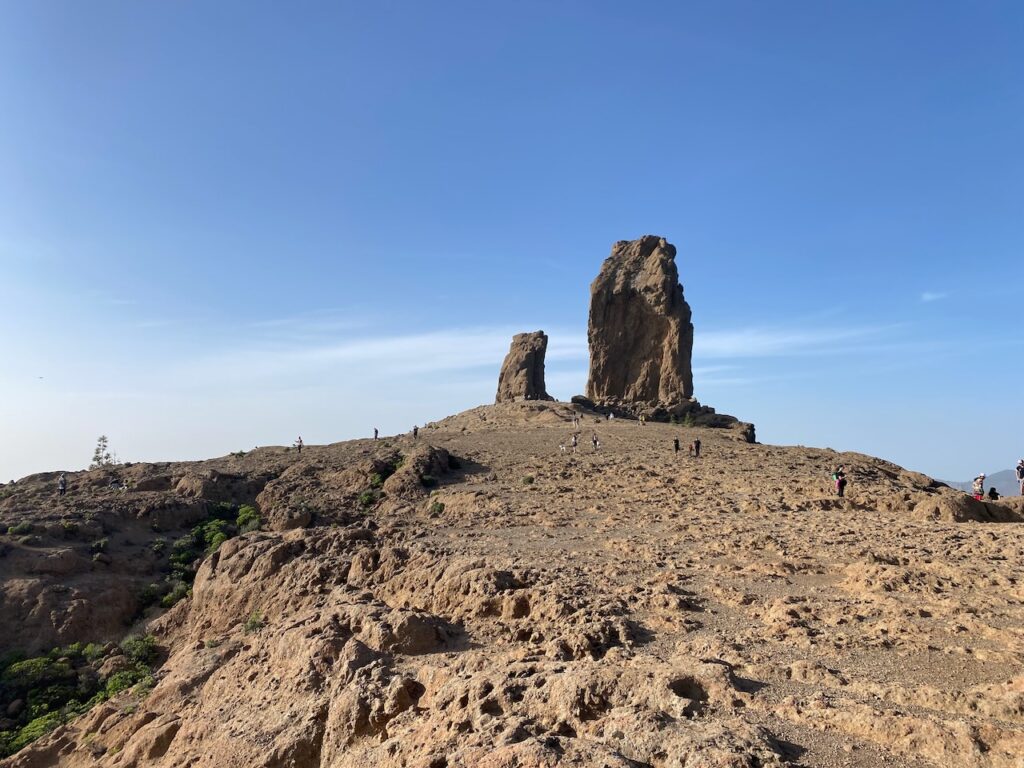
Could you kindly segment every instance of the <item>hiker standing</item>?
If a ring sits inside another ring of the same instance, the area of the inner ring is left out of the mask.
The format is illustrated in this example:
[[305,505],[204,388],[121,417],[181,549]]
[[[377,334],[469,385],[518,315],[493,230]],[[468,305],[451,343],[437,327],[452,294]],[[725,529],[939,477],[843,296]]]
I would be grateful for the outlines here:
[[418,432],[419,430],[418,425],[414,425],[412,432],[414,440],[418,439]]
[[843,465],[839,465],[832,474],[832,478],[837,496],[843,497],[846,484],[846,479]]
[[1016,475],[1020,488],[1020,494],[1024,497],[1024,459],[1021,459],[1018,463],[1016,469]]
[[700,439],[695,439],[690,446],[690,454],[695,458],[700,458],[701,447],[701,443]]
[[678,437],[674,438],[673,443],[674,453],[678,454],[680,450],[680,442]]
[[66,492],[66,488],[67,486],[65,473],[62,472],[58,479],[57,487],[59,496],[64,496]]
[[297,448],[298,453],[301,454],[302,449],[303,445],[303,440],[301,436],[300,435],[297,439],[295,444]]
[[378,440],[378,428],[374,427],[373,432],[373,439],[374,441]]
[[572,453],[574,454],[577,452],[578,440],[578,433],[573,433],[571,440]]
[[592,442],[593,449],[596,453],[599,449],[600,443],[595,431],[592,435],[591,443]]
[[973,481],[972,486],[972,494],[975,499],[979,501],[983,500],[984,494],[984,483],[986,476],[984,473],[980,473]]

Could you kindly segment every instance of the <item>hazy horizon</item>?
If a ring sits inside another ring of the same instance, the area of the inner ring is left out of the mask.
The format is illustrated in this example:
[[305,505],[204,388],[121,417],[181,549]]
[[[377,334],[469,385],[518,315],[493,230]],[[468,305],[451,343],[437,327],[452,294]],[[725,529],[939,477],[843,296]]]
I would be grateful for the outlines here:
[[548,390],[564,400],[585,388],[588,287],[615,241],[657,233],[677,245],[680,279],[695,317],[695,395],[705,404],[756,424],[759,441],[862,451],[950,481],[1013,466],[1024,453],[1019,324],[1024,197],[1023,6],[912,2],[884,8],[856,3],[714,4],[575,2],[486,6],[470,2],[362,4],[310,2],[298,8],[238,2],[174,5],[68,1],[0,5],[0,168],[0,435],[0,480],[86,465],[101,433],[125,461],[196,459],[267,444],[318,443],[399,431],[493,400],[498,371],[512,333],[540,329],[549,333]]

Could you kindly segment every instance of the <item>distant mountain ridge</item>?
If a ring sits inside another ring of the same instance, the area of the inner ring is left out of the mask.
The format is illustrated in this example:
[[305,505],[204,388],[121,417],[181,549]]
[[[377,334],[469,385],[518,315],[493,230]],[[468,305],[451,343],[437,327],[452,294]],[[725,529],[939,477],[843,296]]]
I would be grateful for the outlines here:
[[[1000,496],[1015,496],[1020,495],[1020,490],[1014,469],[1008,469],[986,475],[985,484],[986,493],[990,487],[995,487]],[[953,481],[942,481],[951,487],[968,492],[972,490],[972,481],[959,482]]]

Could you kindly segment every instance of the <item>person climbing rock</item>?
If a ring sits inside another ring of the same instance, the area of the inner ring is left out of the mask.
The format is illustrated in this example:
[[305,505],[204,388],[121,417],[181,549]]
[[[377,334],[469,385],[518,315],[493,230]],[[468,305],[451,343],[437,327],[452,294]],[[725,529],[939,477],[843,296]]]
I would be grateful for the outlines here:
[[986,476],[984,473],[980,473],[973,481],[972,486],[972,492],[973,498],[979,501],[983,500],[985,491],[984,490],[984,483]]
[[994,502],[999,500],[1000,496],[995,486],[991,486],[987,494],[988,500]]
[[1016,469],[1016,476],[1019,484],[1020,490],[1020,494],[1024,497],[1024,459],[1021,459],[1018,463]]
[[66,492],[67,484],[66,477],[65,473],[61,473],[58,479],[57,487],[59,496],[64,496]]
[[677,454],[680,450],[680,441],[678,437],[677,437],[673,439],[673,445],[674,453],[676,453]]

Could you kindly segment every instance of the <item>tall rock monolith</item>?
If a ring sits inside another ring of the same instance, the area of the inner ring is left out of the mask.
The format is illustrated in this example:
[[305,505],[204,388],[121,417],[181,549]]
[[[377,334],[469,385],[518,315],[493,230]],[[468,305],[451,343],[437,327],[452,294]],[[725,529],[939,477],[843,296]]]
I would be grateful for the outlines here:
[[675,262],[676,248],[662,237],[647,235],[636,240],[616,242],[591,287],[591,300],[588,327],[590,362],[587,397],[595,401],[616,401],[626,404],[671,406],[689,401],[693,394],[691,359],[693,340],[691,310],[684,297]]
[[513,337],[509,352],[504,360],[499,376],[498,388],[495,403],[527,400],[553,400],[546,392],[544,373],[545,367],[545,357],[548,339],[543,331],[517,334]]

